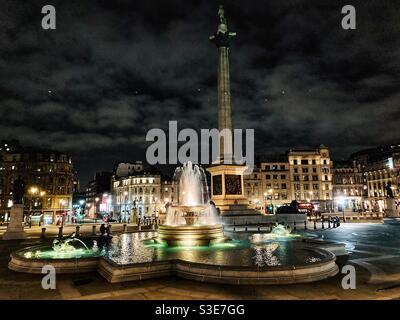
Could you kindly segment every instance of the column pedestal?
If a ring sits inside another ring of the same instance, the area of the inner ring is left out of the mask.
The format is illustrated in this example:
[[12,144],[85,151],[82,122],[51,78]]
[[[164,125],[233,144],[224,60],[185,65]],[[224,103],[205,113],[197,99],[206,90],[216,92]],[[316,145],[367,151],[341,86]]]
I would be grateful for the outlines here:
[[248,206],[249,202],[244,194],[244,187],[243,174],[246,168],[244,165],[219,164],[207,168],[211,175],[211,199],[219,209],[221,213],[231,212],[244,213],[244,211],[248,212],[249,210]]
[[23,218],[23,212],[24,206],[21,204],[16,204],[12,206],[10,214],[10,221],[8,225],[7,230],[4,234],[2,238],[4,240],[11,240],[26,239],[27,237],[26,232],[25,232],[22,224]]
[[385,212],[386,217],[390,217],[395,218],[400,217],[399,211],[396,208],[395,199],[391,198],[387,198],[386,200],[387,208]]

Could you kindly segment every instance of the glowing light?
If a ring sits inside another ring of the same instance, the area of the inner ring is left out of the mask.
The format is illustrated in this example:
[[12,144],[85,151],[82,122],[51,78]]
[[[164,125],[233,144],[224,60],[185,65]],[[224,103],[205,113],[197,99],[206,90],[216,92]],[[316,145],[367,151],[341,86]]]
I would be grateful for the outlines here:
[[31,194],[36,194],[38,192],[38,188],[36,187],[31,187],[29,191]]

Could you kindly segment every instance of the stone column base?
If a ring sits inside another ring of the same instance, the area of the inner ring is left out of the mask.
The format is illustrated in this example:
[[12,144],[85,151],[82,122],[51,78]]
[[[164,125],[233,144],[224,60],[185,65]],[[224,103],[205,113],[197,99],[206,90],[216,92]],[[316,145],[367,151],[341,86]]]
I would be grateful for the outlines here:
[[12,232],[8,231],[3,235],[2,240],[11,240],[26,239],[27,237],[27,235],[25,231],[19,232]]
[[385,201],[387,201],[387,208],[385,212],[386,217],[391,217],[393,218],[400,217],[399,212],[396,208],[395,200],[391,198],[389,198]]
[[11,209],[10,216],[10,221],[7,230],[4,234],[2,238],[4,240],[9,240],[26,239],[27,235],[22,225],[23,215],[23,205],[19,204],[15,204]]

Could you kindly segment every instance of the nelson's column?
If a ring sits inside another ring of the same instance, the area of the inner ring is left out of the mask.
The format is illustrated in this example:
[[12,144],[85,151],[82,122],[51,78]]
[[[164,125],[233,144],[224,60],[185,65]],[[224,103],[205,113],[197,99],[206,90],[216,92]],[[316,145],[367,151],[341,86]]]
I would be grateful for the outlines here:
[[220,210],[221,214],[254,214],[255,212],[247,207],[248,201],[244,195],[244,187],[243,174],[246,168],[243,164],[237,164],[233,158],[233,152],[231,102],[230,83],[229,58],[230,43],[237,33],[230,32],[227,23],[224,12],[223,6],[220,6],[218,11],[219,23],[217,31],[210,39],[216,46],[218,51],[218,128],[221,133],[219,143],[219,156],[216,162],[207,169],[211,174],[211,199]]

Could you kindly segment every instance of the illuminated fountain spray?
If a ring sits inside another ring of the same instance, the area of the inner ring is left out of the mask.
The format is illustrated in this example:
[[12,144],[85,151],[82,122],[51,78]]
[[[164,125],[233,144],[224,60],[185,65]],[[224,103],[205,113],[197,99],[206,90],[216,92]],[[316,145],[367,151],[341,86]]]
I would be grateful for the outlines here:
[[169,207],[168,210],[165,225],[212,225],[220,223],[217,211],[214,205],[210,204],[209,199],[209,191],[205,173],[203,169],[197,165],[193,165],[191,162],[187,162],[181,167],[176,168],[173,180],[175,185],[178,186],[178,205]]
[[207,245],[225,241],[227,237],[224,237],[221,223],[216,209],[214,205],[210,203],[209,198],[208,187],[205,173],[202,168],[187,161],[183,166],[176,168],[173,181],[178,190],[178,204],[170,206],[168,210],[165,224],[159,227],[158,234],[156,241],[170,245]]

